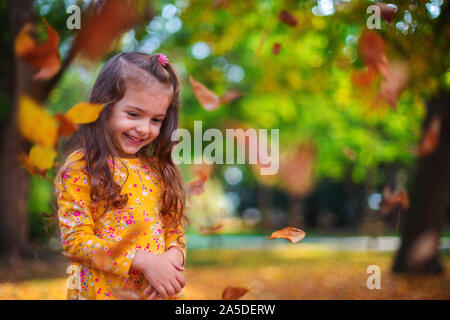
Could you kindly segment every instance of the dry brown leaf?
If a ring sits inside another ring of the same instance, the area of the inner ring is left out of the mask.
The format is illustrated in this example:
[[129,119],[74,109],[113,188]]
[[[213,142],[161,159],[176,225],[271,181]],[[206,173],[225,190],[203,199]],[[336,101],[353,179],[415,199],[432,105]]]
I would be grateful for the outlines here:
[[278,55],[280,52],[282,48],[282,45],[279,43],[275,43],[273,44],[273,48],[272,50],[274,55]]
[[375,2],[375,6],[376,4],[380,9],[381,16],[386,20],[386,22],[390,24],[394,19],[397,9],[388,5],[388,4],[381,2]]
[[435,150],[439,144],[441,127],[442,125],[442,120],[440,115],[434,115],[432,119],[428,125],[420,146],[417,148],[416,152],[417,156],[424,156],[430,154],[435,151]]
[[293,15],[287,11],[286,10],[282,10],[280,13],[278,18],[283,22],[291,27],[295,27],[298,23],[298,19]]
[[293,243],[296,243],[302,240],[306,235],[306,233],[302,230],[297,228],[291,227],[286,227],[284,228],[276,231],[272,233],[271,237],[266,237],[266,239],[277,239],[281,238],[286,239]]
[[214,93],[205,86],[199,82],[195,80],[192,76],[189,76],[189,80],[193,89],[194,94],[204,109],[210,111],[217,109],[219,106],[219,99],[215,93]]
[[400,94],[406,87],[408,83],[409,79],[409,70],[408,66],[404,63],[399,62],[395,62],[388,65],[388,76],[384,78],[380,85],[379,96],[386,100],[391,105],[394,110],[396,110],[397,101]]
[[60,41],[59,36],[55,30],[48,24],[45,18],[42,19],[46,27],[47,34],[47,38],[45,42],[38,44],[30,35],[34,28],[32,24],[28,23],[24,25],[21,31],[18,35],[15,41],[15,54],[35,67],[39,70],[33,77],[34,80],[45,80],[51,78],[59,71],[61,64],[61,60],[58,48],[59,42]]
[[77,53],[79,52],[84,56],[93,61],[100,60],[108,51],[112,49],[113,44],[124,32],[129,30],[141,20],[148,20],[147,8],[141,6],[142,1],[114,0],[106,1],[92,1],[84,16],[82,18],[83,26],[77,34],[73,44],[73,51]]
[[356,160],[357,155],[355,151],[354,151],[348,147],[347,146],[343,146],[342,149],[343,154],[349,159],[353,161]]
[[245,288],[241,287],[232,287],[230,286],[225,288],[222,294],[222,300],[237,300],[247,293],[249,290]]
[[74,132],[78,129],[78,126],[69,120],[62,114],[57,114],[56,116],[55,114],[55,119],[59,122],[58,133],[58,137],[71,135]]
[[304,143],[299,146],[296,151],[290,153],[286,153],[280,156],[279,174],[282,179],[282,182],[290,193],[300,196],[304,196],[311,192],[315,183],[315,165],[317,157],[317,148],[313,142],[307,142],[309,143]]
[[367,66],[373,69],[384,76],[386,79],[389,75],[388,64],[386,53],[386,47],[383,38],[376,33],[372,31],[368,30],[363,35],[359,43],[359,48],[362,58]]
[[243,93],[241,91],[237,90],[229,90],[219,98],[219,103],[220,105],[229,103],[238,99],[242,97],[243,95]]
[[352,82],[356,85],[360,87],[368,87],[373,84],[376,79],[378,75],[372,68],[368,68],[367,70],[363,71],[357,71],[353,72],[352,77]]

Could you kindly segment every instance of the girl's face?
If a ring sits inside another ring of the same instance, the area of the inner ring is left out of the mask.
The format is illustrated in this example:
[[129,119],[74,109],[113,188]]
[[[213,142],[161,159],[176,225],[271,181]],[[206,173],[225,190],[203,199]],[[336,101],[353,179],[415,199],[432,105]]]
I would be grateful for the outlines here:
[[159,135],[160,129],[173,95],[171,86],[162,84],[156,81],[152,81],[152,86],[147,85],[129,86],[122,99],[117,102],[114,106],[108,122],[113,142],[120,157],[129,158],[136,157],[136,153],[143,147],[149,144]]

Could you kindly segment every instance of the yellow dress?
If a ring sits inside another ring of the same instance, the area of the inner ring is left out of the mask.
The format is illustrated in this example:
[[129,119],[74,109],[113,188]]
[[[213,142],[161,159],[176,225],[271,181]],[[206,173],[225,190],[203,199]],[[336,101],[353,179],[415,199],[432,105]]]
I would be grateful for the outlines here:
[[[182,222],[173,228],[165,228],[159,215],[158,204],[160,185],[157,172],[148,160],[137,158],[114,158],[114,179],[122,187],[121,194],[128,194],[128,204],[122,209],[109,208],[104,214],[105,202],[93,202],[90,197],[90,185],[85,162],[82,158],[84,154],[84,150],[78,150],[68,156],[65,163],[57,175],[54,183],[58,206],[58,214],[60,233],[63,250],[74,261],[67,270],[69,274],[68,282],[67,299],[117,299],[114,295],[118,288],[131,287],[141,295],[148,283],[142,273],[129,269],[137,249],[157,254],[163,253],[173,246],[179,247],[186,258],[184,231]],[[119,256],[114,258],[108,267],[93,256],[103,249],[107,253],[121,240],[126,231],[138,223],[147,223],[145,232],[139,234],[135,240],[127,245]],[[179,299],[183,296],[181,292],[169,299]],[[110,157],[108,164],[112,171],[113,161]]]

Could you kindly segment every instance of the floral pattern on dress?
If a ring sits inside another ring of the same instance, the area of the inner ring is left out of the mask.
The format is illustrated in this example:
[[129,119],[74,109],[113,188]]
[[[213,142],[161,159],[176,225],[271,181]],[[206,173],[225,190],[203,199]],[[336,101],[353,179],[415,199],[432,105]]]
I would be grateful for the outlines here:
[[[54,184],[58,205],[58,216],[62,247],[65,252],[82,262],[72,264],[79,268],[80,288],[67,288],[67,299],[74,299],[78,300],[95,299],[114,300],[113,288],[134,285],[140,293],[149,285],[143,274],[135,270],[129,270],[137,248],[155,254],[165,253],[170,247],[175,246],[181,249],[185,258],[186,252],[185,247],[180,245],[186,241],[177,241],[178,237],[185,237],[182,223],[173,228],[165,228],[159,215],[158,203],[160,187],[158,174],[148,161],[138,158],[131,159],[125,158],[108,159],[108,165],[113,172],[114,180],[122,186],[121,194],[128,194],[128,202],[126,207],[121,209],[109,208],[105,211],[106,203],[96,203],[90,199],[90,186],[83,151],[79,150],[69,155],[64,165],[56,176]],[[127,248],[124,253],[113,261],[113,265],[106,270],[94,263],[93,258],[94,252],[99,249],[108,252],[112,246],[122,239],[124,232],[135,224],[142,222],[149,223],[149,229]],[[179,299],[183,296],[181,292],[169,299]]]

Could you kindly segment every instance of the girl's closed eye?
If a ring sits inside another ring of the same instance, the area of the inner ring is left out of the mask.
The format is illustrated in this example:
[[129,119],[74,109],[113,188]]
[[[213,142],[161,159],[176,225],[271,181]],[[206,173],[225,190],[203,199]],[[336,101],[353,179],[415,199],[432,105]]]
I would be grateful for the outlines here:
[[134,118],[134,117],[138,117],[138,114],[131,112],[127,112],[128,115]]
[[163,119],[155,118],[151,119],[156,122],[160,123],[164,120]]

